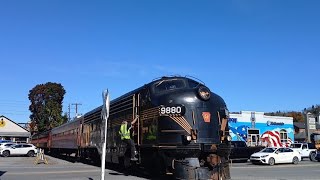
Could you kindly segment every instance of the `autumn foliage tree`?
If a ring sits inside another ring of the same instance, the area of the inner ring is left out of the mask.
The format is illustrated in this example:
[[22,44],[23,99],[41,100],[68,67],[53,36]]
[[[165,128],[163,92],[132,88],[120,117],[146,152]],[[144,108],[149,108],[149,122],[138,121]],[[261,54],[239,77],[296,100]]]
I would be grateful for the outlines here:
[[42,132],[53,128],[65,123],[67,119],[66,115],[62,116],[62,105],[65,93],[65,91],[62,85],[58,83],[47,82],[46,84],[39,84],[29,91],[28,97],[31,103],[29,109],[31,112],[30,118],[31,120],[31,132]]
[[293,117],[293,122],[304,122],[304,118],[302,112],[290,111],[292,112],[287,112],[287,116],[292,117]]
[[266,113],[266,115],[277,116],[293,117],[293,122],[304,122],[303,116],[302,112],[294,111],[288,111],[290,112],[282,111],[275,111],[277,112]]

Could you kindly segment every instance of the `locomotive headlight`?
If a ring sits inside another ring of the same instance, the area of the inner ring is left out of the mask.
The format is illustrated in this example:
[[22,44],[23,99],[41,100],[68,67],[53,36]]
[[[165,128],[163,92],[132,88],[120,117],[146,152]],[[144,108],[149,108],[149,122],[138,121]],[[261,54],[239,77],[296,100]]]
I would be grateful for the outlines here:
[[198,90],[199,95],[203,100],[207,100],[210,99],[211,94],[210,90],[206,87],[205,86],[201,86]]
[[191,141],[192,137],[190,136],[186,136],[186,140],[189,141]]

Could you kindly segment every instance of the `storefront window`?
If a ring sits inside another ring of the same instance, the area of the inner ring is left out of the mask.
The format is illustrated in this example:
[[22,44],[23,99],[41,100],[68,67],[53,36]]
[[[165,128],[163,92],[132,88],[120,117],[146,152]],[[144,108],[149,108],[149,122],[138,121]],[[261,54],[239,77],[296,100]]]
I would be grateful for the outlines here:
[[281,143],[286,143],[288,138],[288,135],[286,130],[282,129],[281,131],[280,129],[280,135]]
[[20,143],[26,143],[27,142],[27,138],[25,137],[16,137],[15,140],[15,142]]

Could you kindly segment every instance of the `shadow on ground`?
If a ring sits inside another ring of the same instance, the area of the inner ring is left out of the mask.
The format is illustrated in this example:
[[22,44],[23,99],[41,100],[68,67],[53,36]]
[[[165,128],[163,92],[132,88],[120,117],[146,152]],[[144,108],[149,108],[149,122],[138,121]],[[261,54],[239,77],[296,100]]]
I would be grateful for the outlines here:
[[0,171],[0,176],[1,176],[7,172],[5,171]]
[[[147,172],[147,170],[146,170],[141,167],[136,166],[129,168],[124,168],[123,166],[116,164],[107,163],[106,165],[106,169],[112,170],[113,172],[108,173],[113,176],[114,176],[114,179],[117,179],[117,176],[121,175],[121,176],[125,175],[126,176],[134,176],[147,179],[156,180],[161,180],[163,179],[168,180],[175,179],[171,176],[167,175],[168,176],[155,177]],[[93,166],[100,167],[101,167],[101,163],[100,162],[96,162],[89,160],[79,160],[72,156],[58,155],[60,156],[52,156],[52,157],[67,161],[71,163],[81,163]]]

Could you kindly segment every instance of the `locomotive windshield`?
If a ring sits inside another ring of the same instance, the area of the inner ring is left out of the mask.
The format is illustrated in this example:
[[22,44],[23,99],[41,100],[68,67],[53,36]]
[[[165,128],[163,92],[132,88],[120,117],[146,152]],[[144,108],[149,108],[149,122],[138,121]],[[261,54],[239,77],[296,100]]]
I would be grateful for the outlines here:
[[195,88],[199,86],[200,84],[200,83],[190,79],[189,78],[188,83],[190,88]]
[[198,87],[200,84],[199,82],[189,79],[163,79],[157,82],[153,85],[153,89],[154,93],[158,93],[167,92],[173,90],[179,89],[194,88]]
[[186,86],[186,82],[184,80],[180,79],[165,79],[167,80],[162,80],[154,84],[154,91],[155,93],[159,93],[172,90],[185,88]]

